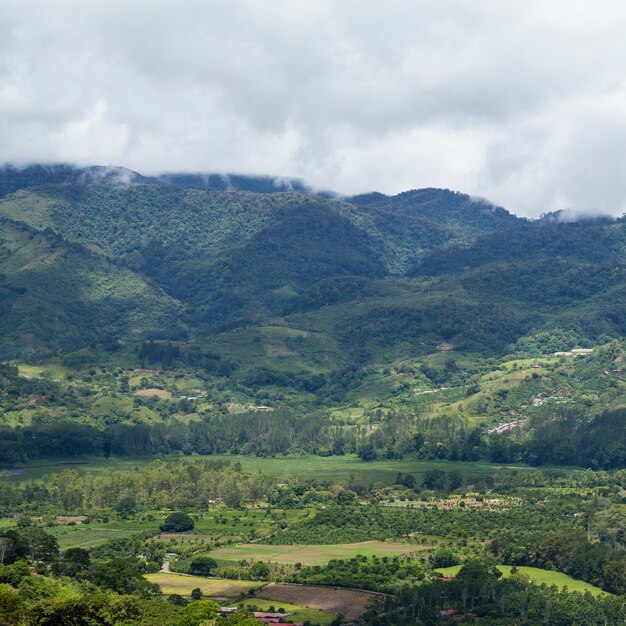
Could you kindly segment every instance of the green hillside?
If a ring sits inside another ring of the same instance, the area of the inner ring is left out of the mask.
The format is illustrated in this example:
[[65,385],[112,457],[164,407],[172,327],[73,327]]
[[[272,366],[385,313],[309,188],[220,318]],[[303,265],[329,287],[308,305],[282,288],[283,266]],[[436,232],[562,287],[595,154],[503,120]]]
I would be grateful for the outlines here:
[[[427,458],[540,462],[615,467],[622,463],[621,411],[626,399],[614,358],[621,353],[626,327],[625,232],[622,220],[560,223],[557,216],[535,221],[522,220],[482,200],[446,190],[423,189],[390,196],[375,193],[344,199],[243,176],[230,186],[197,175],[151,178],[120,168],[37,166],[22,169],[0,169],[0,292],[0,357],[50,368],[69,368],[51,389],[8,381],[2,421],[7,427],[64,429],[66,421],[98,429],[95,435],[76,434],[79,443],[91,438],[88,454],[114,449],[125,455],[159,451],[272,453],[294,451],[396,456],[415,452]],[[545,410],[543,400],[553,397],[569,405],[556,423]],[[554,352],[596,347],[592,356],[554,361]],[[501,437],[487,431],[516,418],[523,423]],[[7,455],[19,457],[22,444],[9,445]],[[566,430],[576,445],[564,447],[560,440]]]
[[0,355],[4,358],[25,358],[79,349],[93,342],[109,339],[137,341],[164,330],[171,335],[183,331],[179,321],[181,305],[142,277],[76,244],[70,244],[50,231],[38,232],[22,224],[1,220],[0,225],[0,251],[2,303]]

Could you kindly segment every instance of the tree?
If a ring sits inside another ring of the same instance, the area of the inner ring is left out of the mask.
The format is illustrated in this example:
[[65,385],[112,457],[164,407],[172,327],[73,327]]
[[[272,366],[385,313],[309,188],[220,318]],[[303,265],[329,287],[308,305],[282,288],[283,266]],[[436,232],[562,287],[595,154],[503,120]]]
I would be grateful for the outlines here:
[[410,474],[406,474],[403,481],[404,486],[410,489],[414,489],[416,486],[416,480],[414,476]]
[[179,594],[170,594],[167,599],[168,601],[176,606],[180,606],[184,607],[188,604],[184,597]]
[[355,503],[357,499],[357,494],[353,491],[349,489],[345,489],[340,491],[336,499],[337,503],[341,505],[351,505]]
[[125,519],[133,515],[136,511],[136,503],[134,498],[129,496],[123,498],[115,505],[115,509],[120,517],[120,518]]
[[250,574],[252,578],[257,580],[266,579],[269,577],[270,570],[268,565],[260,561],[254,564],[250,569]]
[[82,548],[70,548],[64,552],[59,560],[54,566],[54,570],[57,575],[64,575],[72,577],[76,576],[78,572],[88,569],[91,564],[89,552]]
[[373,444],[369,442],[360,447],[358,451],[358,455],[361,460],[367,462],[376,460],[377,454]]
[[447,473],[447,487],[448,491],[453,491],[457,489],[463,485],[463,474],[458,470],[453,470]]
[[424,488],[435,491],[443,491],[445,487],[445,480],[446,476],[444,471],[437,469],[429,470],[425,472],[422,483]]
[[626,594],[626,558],[622,558],[622,559],[609,562],[604,569],[604,583],[603,588],[612,593],[619,595]]
[[200,576],[211,576],[214,570],[218,565],[215,559],[208,557],[195,557],[192,561],[189,567],[189,574]]
[[183,611],[183,616],[180,622],[180,626],[199,626],[204,622],[210,623],[209,620],[213,620],[218,616],[220,605],[212,600],[200,600],[187,605]]
[[32,560],[37,561],[51,562],[59,553],[58,543],[55,537],[47,533],[41,528],[37,526],[33,526],[25,529],[23,534],[29,546],[29,554]]
[[194,529],[194,521],[190,516],[182,512],[176,512],[170,514],[160,526],[160,530],[163,532],[186,532]]
[[12,540],[8,537],[0,537],[0,565],[4,564],[6,558],[12,548],[13,544]]
[[457,564],[458,560],[454,553],[448,548],[438,548],[430,557],[431,564],[435,568],[440,568],[449,567]]
[[201,589],[199,588],[194,588],[191,593],[191,598],[194,600],[199,600],[201,599],[203,594]]

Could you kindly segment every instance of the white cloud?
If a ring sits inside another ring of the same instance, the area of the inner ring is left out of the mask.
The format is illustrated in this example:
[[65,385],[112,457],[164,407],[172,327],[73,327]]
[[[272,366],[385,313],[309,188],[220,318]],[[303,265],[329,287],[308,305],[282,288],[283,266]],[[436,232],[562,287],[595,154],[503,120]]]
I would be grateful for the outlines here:
[[352,0],[160,0],[57,0],[4,0],[0,28],[0,152],[3,160],[16,162],[65,161],[124,165],[148,174],[168,170],[227,171],[303,177],[315,185],[348,193],[374,189],[390,193],[421,186],[444,186],[483,196],[516,212],[530,215],[561,208],[619,214],[626,210],[626,42],[626,5],[616,0],[594,3],[589,0],[473,0],[387,0],[383,3]]

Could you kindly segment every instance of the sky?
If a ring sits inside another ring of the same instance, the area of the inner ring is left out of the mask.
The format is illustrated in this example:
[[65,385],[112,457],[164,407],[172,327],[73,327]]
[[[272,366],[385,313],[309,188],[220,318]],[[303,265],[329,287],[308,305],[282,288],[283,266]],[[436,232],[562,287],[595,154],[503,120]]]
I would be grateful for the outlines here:
[[384,0],[31,0],[0,0],[0,161],[16,164],[66,162],[82,165],[122,165],[148,175],[168,171],[221,172],[299,177],[316,187],[348,194],[377,190],[388,194],[423,187],[447,187],[487,199],[520,215],[536,216],[546,211],[568,209],[575,214],[624,214],[626,207],[626,3],[621,0],[586,1],[568,0]]

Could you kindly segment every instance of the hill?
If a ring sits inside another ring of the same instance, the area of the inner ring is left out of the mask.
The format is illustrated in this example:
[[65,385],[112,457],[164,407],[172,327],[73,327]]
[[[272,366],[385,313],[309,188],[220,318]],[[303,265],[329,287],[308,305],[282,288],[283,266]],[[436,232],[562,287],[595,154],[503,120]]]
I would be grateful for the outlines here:
[[[350,198],[322,197],[296,185],[274,192],[268,178],[258,181],[260,192],[235,190],[257,185],[244,177],[228,190],[216,190],[219,181],[210,175],[146,177],[122,168],[37,166],[0,169],[0,260],[3,316],[0,326],[0,357],[64,368],[64,376],[82,378],[90,401],[77,400],[61,381],[52,397],[64,397],[73,419],[105,429],[117,425],[160,424],[165,428],[213,429],[210,435],[153,434],[149,437],[110,433],[118,449],[137,452],[156,449],[285,451],[299,446],[308,451],[383,449],[391,455],[417,451],[402,432],[428,433],[444,446],[423,454],[470,458],[492,454],[501,461],[551,459],[614,466],[621,457],[621,444],[611,451],[598,444],[581,456],[572,450],[557,452],[553,432],[536,427],[550,443],[533,446],[524,437],[510,447],[479,445],[485,429],[519,415],[519,406],[535,400],[537,391],[520,373],[503,380],[497,369],[513,358],[541,358],[576,347],[609,346],[626,333],[626,300],[623,259],[626,238],[622,220],[563,223],[556,218],[526,221],[482,200],[447,190],[423,189],[390,196],[375,193]],[[590,419],[608,409],[619,409],[624,399],[619,384],[611,394],[597,381],[615,368],[607,361],[571,393],[577,408]],[[63,417],[57,406],[35,401],[36,415],[24,413],[30,398],[19,390],[4,421],[9,424],[54,423]],[[539,373],[548,393],[558,398],[570,382]],[[254,412],[258,406],[277,411],[259,421]],[[599,429],[614,432],[613,417]],[[568,427],[580,434],[575,417]]]

